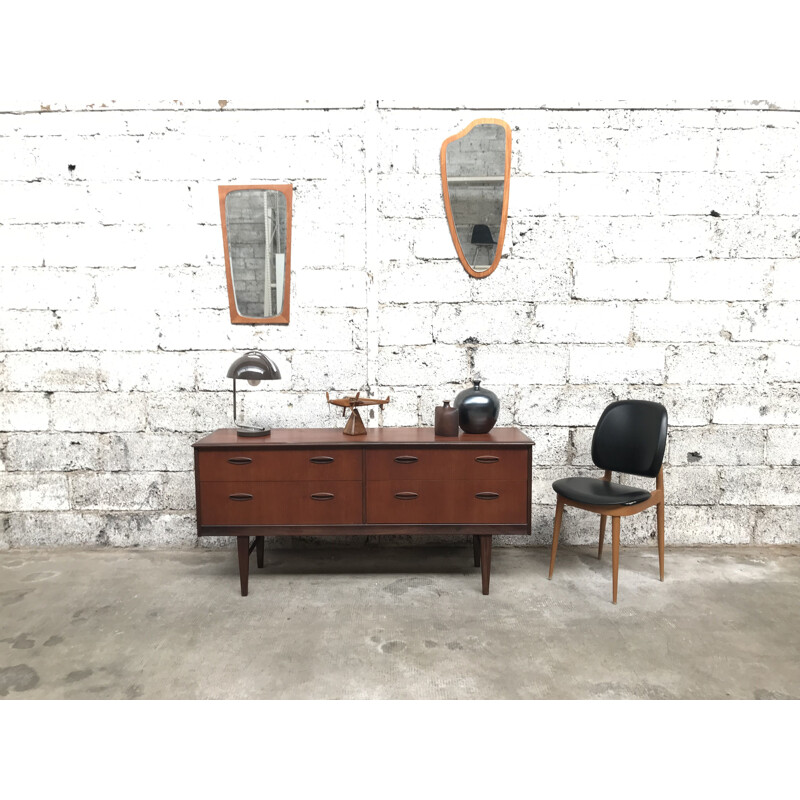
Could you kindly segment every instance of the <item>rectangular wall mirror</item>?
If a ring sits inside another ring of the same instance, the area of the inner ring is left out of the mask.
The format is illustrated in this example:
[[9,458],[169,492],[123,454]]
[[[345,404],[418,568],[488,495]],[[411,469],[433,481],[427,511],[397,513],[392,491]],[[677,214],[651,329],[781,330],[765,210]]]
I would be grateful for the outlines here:
[[232,323],[246,323],[287,324],[289,320],[292,187],[289,183],[275,185],[219,186],[219,195],[229,303]]

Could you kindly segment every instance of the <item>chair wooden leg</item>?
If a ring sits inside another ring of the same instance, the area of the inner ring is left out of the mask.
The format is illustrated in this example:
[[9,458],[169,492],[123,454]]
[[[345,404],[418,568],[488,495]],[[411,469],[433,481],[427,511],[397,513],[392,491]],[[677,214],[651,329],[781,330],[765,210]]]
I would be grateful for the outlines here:
[[558,497],[557,502],[554,525],[553,540],[551,550],[550,566],[548,579],[551,579],[553,574],[555,563],[564,504],[563,498]]
[[617,603],[618,575],[620,540],[620,517],[616,516],[612,516],[612,552],[613,596],[613,604]]
[[659,568],[660,574],[660,580],[664,582],[664,521],[665,511],[664,502],[657,504],[657,519],[658,541]]
[[604,540],[606,523],[607,515],[601,515],[600,520],[600,532],[599,539],[598,556],[598,560],[602,558]]

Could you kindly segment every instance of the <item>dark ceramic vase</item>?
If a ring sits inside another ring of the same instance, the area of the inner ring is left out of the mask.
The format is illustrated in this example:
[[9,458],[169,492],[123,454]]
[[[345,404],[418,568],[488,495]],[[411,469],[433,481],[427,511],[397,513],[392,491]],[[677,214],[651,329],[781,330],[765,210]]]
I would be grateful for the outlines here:
[[459,426],[465,433],[480,434],[489,432],[497,422],[500,408],[499,400],[493,392],[480,387],[480,380],[473,380],[473,387],[461,391],[454,400],[454,407],[458,409],[459,417]]

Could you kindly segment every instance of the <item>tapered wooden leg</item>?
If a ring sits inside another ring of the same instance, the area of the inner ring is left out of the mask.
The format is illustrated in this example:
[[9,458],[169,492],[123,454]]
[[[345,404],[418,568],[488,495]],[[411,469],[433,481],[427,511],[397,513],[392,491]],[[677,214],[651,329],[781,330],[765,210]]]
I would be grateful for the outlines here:
[[562,498],[558,496],[554,525],[553,540],[551,550],[550,566],[548,579],[551,579],[553,574],[556,557],[559,536],[562,518],[564,503]]
[[481,558],[480,537],[477,535],[473,535],[473,544],[474,566],[478,568],[481,564]]
[[607,515],[601,515],[600,520],[600,533],[599,538],[598,559],[602,558],[604,540]]
[[664,502],[657,504],[657,519],[658,541],[659,568],[660,574],[660,580],[664,582],[664,519],[665,513]]
[[256,536],[256,544],[257,566],[259,568],[263,568],[264,564],[265,538],[264,536]]
[[616,516],[612,516],[612,561],[613,583],[613,603],[617,604],[618,573],[620,542],[620,517]]
[[241,596],[247,596],[248,592],[249,562],[249,536],[237,536],[239,570],[241,590]]
[[492,535],[479,535],[480,543],[481,574],[482,580],[482,591],[483,595],[489,595],[489,589],[492,545]]

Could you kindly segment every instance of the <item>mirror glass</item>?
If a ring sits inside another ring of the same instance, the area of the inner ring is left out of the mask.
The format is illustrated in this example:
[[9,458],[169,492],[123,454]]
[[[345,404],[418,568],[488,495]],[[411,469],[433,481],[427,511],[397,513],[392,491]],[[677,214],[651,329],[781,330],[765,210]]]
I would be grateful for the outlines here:
[[459,258],[467,271],[476,277],[484,277],[496,268],[501,255],[507,217],[509,186],[511,138],[509,125],[501,120],[480,119],[473,122],[463,131],[445,140],[442,146],[441,159],[444,201],[450,230]]
[[288,323],[291,214],[291,185],[219,187],[230,309],[232,322]]

